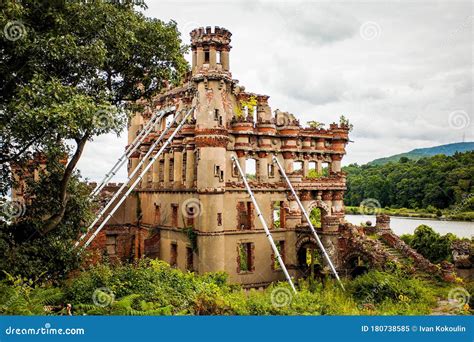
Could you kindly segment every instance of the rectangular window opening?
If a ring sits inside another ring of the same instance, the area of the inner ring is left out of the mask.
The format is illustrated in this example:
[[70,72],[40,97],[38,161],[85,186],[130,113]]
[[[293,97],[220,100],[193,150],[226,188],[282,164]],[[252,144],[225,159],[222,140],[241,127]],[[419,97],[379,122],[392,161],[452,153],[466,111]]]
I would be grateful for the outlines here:
[[171,204],[172,212],[172,225],[173,227],[177,227],[178,225],[178,204]]
[[[283,240],[281,241],[275,241],[275,244],[283,262],[285,262],[285,241]],[[273,269],[276,270],[280,270],[282,269],[280,264],[276,255],[274,255],[273,265]]]
[[177,243],[173,242],[170,246],[170,266],[175,267],[177,267],[178,253],[178,247]]
[[193,271],[194,269],[193,251],[191,247],[186,247],[186,269],[189,271]]
[[253,270],[252,243],[243,243],[239,244],[239,272],[250,272]]

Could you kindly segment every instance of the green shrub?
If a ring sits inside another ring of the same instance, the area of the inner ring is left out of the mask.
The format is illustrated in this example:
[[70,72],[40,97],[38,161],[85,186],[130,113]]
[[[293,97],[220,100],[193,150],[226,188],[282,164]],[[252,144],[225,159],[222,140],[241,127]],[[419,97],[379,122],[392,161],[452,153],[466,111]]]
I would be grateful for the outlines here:
[[355,279],[348,284],[348,290],[354,295],[355,299],[362,303],[372,303],[376,304],[385,303],[387,306],[387,301],[393,303],[411,303],[409,302],[419,303],[423,302],[429,304],[434,303],[434,297],[426,283],[415,278],[407,278],[399,273],[392,274],[378,271],[372,271]]

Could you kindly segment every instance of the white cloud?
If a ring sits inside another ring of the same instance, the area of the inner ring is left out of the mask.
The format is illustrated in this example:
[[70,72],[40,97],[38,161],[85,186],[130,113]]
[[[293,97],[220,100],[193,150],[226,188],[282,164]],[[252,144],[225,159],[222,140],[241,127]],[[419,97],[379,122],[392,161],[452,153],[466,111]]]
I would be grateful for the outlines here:
[[[146,15],[164,20],[175,19],[183,35],[184,44],[189,42],[189,31],[197,26],[222,26],[232,31],[231,69],[234,77],[250,91],[270,95],[270,103],[274,109],[288,110],[299,116],[302,123],[313,120],[329,123],[336,121],[342,113],[354,124],[347,156],[343,160],[346,164],[352,162],[364,163],[374,159],[418,148],[464,140],[474,141],[474,132],[472,54],[473,30],[472,3],[468,1],[365,1],[348,0],[335,3],[331,1],[288,2],[262,1],[162,1],[150,2]],[[123,151],[127,139],[108,136],[99,139],[87,147],[80,165],[83,175],[98,180],[113,164]],[[470,125],[458,130],[449,125],[450,113],[457,110],[465,111],[470,119]],[[360,25],[374,21],[381,29],[376,39],[366,40],[359,34]]]

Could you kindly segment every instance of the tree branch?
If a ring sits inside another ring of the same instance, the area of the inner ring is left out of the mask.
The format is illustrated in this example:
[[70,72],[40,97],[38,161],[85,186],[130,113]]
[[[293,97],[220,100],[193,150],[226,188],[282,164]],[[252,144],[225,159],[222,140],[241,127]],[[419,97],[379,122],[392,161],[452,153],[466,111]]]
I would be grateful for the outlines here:
[[59,211],[51,216],[46,220],[42,230],[42,234],[46,234],[53,230],[58,226],[62,219],[66,210],[68,200],[68,196],[67,191],[68,184],[72,176],[74,170],[83,152],[86,143],[90,136],[90,133],[86,132],[83,137],[75,139],[77,145],[76,150],[73,156],[69,162],[66,168],[63,176],[59,185],[59,192],[58,199],[60,203],[60,207]]

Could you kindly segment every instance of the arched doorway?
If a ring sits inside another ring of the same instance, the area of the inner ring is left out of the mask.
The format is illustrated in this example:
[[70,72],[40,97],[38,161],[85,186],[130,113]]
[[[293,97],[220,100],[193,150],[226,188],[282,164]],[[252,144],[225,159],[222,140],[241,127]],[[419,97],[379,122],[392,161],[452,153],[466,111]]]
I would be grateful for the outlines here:
[[345,257],[345,268],[347,273],[350,277],[355,278],[368,272],[370,266],[370,262],[366,255],[359,253],[352,253]]
[[297,266],[301,277],[306,278],[314,279],[315,278],[322,278],[323,276],[322,272],[323,268],[323,258],[320,250],[314,238],[310,237],[305,237],[299,240],[296,247],[297,253]]
[[310,217],[311,222],[313,225],[315,229],[323,229],[324,221],[325,216],[329,214],[330,213],[330,209],[326,203],[320,200],[316,200],[316,201],[311,202],[309,206],[308,207],[308,213]]

